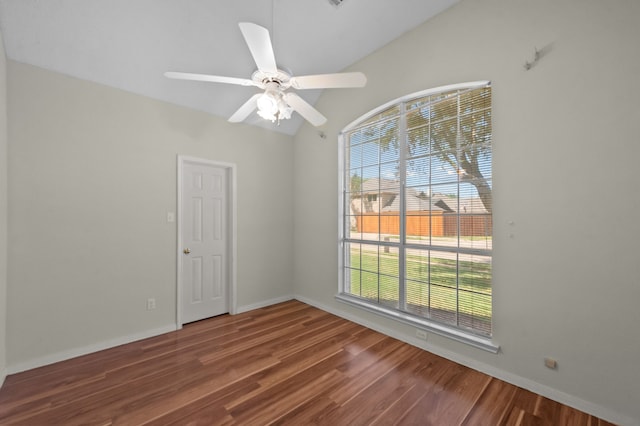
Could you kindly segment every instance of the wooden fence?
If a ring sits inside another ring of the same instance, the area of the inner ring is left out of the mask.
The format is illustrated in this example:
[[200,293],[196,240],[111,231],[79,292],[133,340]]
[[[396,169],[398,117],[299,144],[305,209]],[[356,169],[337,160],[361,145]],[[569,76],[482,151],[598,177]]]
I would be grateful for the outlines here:
[[[458,215],[440,212],[433,212],[429,213],[418,211],[407,212],[406,233],[411,236],[457,236],[458,222]],[[399,235],[399,212],[383,212],[379,213],[366,213],[355,216],[357,231],[365,233],[377,233],[395,235]],[[492,236],[492,223],[491,216],[487,214],[464,214],[459,216],[460,236]]]

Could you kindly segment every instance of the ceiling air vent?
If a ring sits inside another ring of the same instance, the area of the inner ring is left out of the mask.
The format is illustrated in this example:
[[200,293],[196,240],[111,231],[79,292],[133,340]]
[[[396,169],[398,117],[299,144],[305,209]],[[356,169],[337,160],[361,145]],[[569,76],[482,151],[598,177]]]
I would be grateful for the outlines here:
[[330,3],[336,6],[338,6],[342,4],[344,0],[329,0]]

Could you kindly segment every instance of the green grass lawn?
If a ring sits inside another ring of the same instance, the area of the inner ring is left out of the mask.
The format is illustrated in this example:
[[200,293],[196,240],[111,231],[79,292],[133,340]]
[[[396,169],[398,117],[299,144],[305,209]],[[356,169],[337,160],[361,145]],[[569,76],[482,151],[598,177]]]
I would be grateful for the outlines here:
[[[457,306],[461,317],[490,324],[491,314],[491,263],[481,262],[459,261],[460,275],[456,277],[456,260],[431,257],[430,262],[421,256],[409,254],[406,258],[406,280],[407,310],[421,316],[454,314]],[[397,308],[399,296],[399,263],[398,256],[393,254],[383,254],[378,258],[377,253],[351,249],[351,293],[366,298],[376,300],[385,305]],[[448,315],[454,319],[456,315]]]

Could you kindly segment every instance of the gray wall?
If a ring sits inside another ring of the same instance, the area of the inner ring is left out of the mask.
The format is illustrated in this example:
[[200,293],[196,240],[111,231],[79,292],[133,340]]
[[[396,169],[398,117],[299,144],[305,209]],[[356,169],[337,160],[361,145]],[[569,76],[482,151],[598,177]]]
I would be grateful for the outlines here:
[[[9,218],[8,363],[12,372],[86,351],[176,328],[176,223],[167,223],[167,212],[176,212],[176,163],[178,153],[237,164],[238,190],[237,294],[239,309],[292,296],[292,137],[244,125],[232,125],[223,119],[18,63],[9,60]],[[157,299],[157,310],[146,311],[146,301],[150,296]]]
[[7,65],[3,41],[0,34],[0,384],[4,381],[6,368],[6,330],[7,318],[6,311],[7,305],[6,301],[7,281],[7,234],[8,212],[7,208],[8,188],[7,184],[8,172],[7,151],[8,147],[7,136]]
[[[561,1],[465,0],[351,67],[366,73],[370,83],[362,90],[326,91],[316,106],[328,116],[325,141],[308,125],[295,136],[294,155],[294,282],[297,297],[461,362],[582,409],[625,424],[640,424],[640,371],[639,306],[640,298],[638,244],[640,237],[638,174],[640,119],[640,57],[637,46],[640,35],[640,2],[626,0],[604,1],[565,0]],[[414,329],[342,304],[333,299],[337,291],[338,165],[337,137],[341,129],[359,116],[388,101],[413,92],[442,85],[488,78],[493,83],[494,177],[494,339],[502,348],[497,356],[432,334],[425,343],[415,339]],[[531,70],[525,72],[524,63],[532,60],[536,46],[545,54]],[[543,366],[545,355],[559,360],[556,372]]]

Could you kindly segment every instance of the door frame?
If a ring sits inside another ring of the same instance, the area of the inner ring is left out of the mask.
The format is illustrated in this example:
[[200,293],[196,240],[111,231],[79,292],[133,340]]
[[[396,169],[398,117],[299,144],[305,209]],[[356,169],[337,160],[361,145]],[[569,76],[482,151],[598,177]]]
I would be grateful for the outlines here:
[[176,329],[182,329],[182,290],[183,286],[182,277],[184,256],[182,254],[183,249],[182,244],[182,210],[183,192],[182,188],[184,167],[186,163],[199,165],[212,166],[225,169],[227,173],[227,193],[228,197],[227,208],[228,215],[227,226],[227,253],[228,262],[227,291],[229,314],[237,314],[237,237],[237,173],[235,164],[182,155],[177,155],[177,212],[176,219],[177,223],[176,280]]

